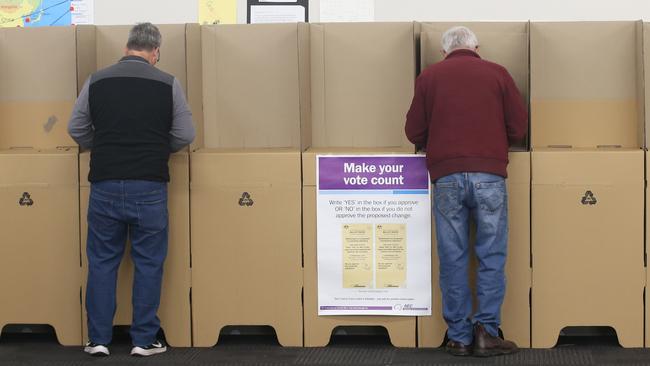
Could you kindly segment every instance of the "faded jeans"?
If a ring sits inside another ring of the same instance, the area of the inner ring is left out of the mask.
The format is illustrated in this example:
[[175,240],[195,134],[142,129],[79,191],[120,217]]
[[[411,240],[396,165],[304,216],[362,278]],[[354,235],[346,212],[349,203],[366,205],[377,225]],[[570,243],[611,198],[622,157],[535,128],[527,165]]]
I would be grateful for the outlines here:
[[[439,276],[442,295],[443,316],[448,326],[448,339],[470,345],[473,339],[473,324],[481,323],[491,335],[497,336],[500,323],[500,313],[505,293],[506,282],[504,270],[507,254],[508,222],[508,210],[506,185],[503,177],[485,173],[457,173],[437,179],[434,188],[434,211],[440,270]],[[476,223],[476,235],[475,250],[478,261],[477,286],[477,312],[473,315],[472,297],[468,277],[470,254],[469,236],[470,232],[470,218]]]

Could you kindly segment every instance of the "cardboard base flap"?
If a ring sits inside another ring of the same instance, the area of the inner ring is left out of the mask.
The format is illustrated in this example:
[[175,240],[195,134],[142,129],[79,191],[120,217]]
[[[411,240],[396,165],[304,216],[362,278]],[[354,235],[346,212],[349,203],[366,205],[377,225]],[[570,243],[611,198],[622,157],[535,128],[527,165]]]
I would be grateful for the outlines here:
[[607,151],[592,150],[536,151],[532,153],[532,249],[533,268],[532,289],[532,338],[534,347],[546,348],[554,345],[561,329],[567,326],[612,326],[617,332],[620,344],[626,347],[640,347],[643,343],[643,296],[645,284],[644,251],[644,152],[637,148]]
[[300,191],[300,151],[292,149],[264,149],[260,150],[200,150],[192,155],[192,186],[191,190],[192,226],[192,267],[194,337],[195,345],[202,347],[215,345],[221,328],[231,325],[270,325],[275,329],[279,342],[285,346],[302,346],[302,273]]
[[28,150],[20,152],[10,151],[0,151],[0,231],[5,239],[0,247],[0,276],[8,280],[0,282],[0,291],[3,299],[0,303],[0,328],[7,324],[48,324],[54,327],[60,344],[72,346],[81,344],[81,335],[79,291],[81,286],[81,273],[79,265],[79,223],[78,166],[76,151],[49,151]]

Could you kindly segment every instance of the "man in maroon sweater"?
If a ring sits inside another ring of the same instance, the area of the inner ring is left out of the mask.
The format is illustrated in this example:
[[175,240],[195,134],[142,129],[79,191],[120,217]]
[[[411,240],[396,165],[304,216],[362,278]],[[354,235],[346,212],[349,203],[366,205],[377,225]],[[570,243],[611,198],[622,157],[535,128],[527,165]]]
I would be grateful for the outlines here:
[[[445,59],[423,71],[416,81],[415,94],[407,119],[405,131],[410,141],[418,147],[426,149],[427,163],[434,189],[434,211],[440,268],[440,281],[444,318],[448,325],[447,352],[456,355],[491,356],[516,352],[518,347],[512,342],[498,338],[501,307],[505,293],[505,273],[508,229],[506,184],[509,146],[524,139],[527,133],[527,112],[515,83],[505,68],[479,58],[477,37],[466,27],[454,27],[443,34],[442,43]],[[468,279],[469,251],[469,221],[471,217],[477,224],[475,250],[479,265],[477,280],[478,311],[472,316],[472,299]]]

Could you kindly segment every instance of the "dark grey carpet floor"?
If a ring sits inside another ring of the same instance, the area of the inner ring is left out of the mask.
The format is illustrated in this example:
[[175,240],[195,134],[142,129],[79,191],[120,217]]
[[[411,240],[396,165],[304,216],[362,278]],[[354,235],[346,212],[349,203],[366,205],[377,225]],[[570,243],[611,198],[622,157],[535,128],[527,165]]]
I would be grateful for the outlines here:
[[356,365],[383,366],[394,365],[437,366],[456,365],[645,365],[650,366],[650,349],[624,349],[617,346],[615,339],[607,338],[580,337],[562,339],[560,345],[551,350],[533,350],[525,349],[514,355],[487,359],[467,357],[460,358],[447,355],[442,349],[398,349],[389,345],[387,338],[379,336],[349,336],[333,337],[331,344],[324,348],[285,348],[278,346],[273,338],[249,336],[223,336],[217,347],[201,349],[171,348],[166,354],[145,358],[134,358],[127,355],[130,349],[128,338],[118,338],[111,347],[112,356],[105,358],[92,358],[83,353],[80,347],[65,347],[58,345],[52,335],[32,335],[4,335],[0,340],[0,366],[22,366],[41,365],[45,366],[128,365],[140,365],[257,366],[304,365],[339,366]]

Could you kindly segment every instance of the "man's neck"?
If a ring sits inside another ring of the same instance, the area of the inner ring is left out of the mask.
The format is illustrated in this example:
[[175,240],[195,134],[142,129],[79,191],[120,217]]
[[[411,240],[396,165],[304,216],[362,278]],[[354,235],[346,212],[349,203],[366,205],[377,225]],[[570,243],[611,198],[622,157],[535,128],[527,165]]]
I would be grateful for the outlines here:
[[146,61],[151,64],[151,60],[150,62],[151,56],[151,52],[145,51],[129,50],[126,52],[126,56],[134,56],[142,58]]

